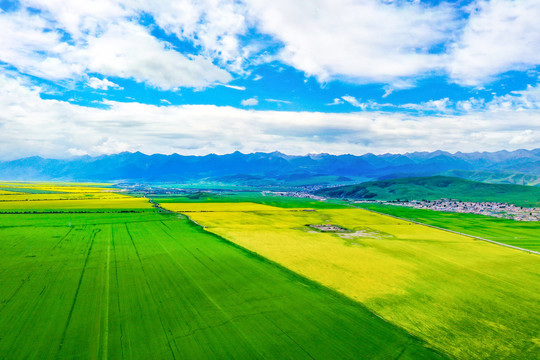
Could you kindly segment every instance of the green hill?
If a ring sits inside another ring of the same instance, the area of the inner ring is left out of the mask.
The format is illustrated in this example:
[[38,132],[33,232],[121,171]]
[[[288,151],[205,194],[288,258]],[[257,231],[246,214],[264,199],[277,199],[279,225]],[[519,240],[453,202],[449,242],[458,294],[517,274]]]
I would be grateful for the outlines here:
[[424,177],[404,178],[367,182],[356,185],[343,186],[319,190],[316,194],[322,196],[338,198],[381,200],[433,200],[445,198],[467,201],[482,202],[482,201],[511,203],[521,206],[540,206],[540,188],[527,186],[508,184],[491,184],[444,176],[434,176],[430,177]]

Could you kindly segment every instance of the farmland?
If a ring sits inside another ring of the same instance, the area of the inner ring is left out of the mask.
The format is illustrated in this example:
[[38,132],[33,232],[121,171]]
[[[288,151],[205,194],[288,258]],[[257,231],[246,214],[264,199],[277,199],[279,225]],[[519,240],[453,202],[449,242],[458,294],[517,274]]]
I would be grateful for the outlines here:
[[[281,210],[269,209],[254,210],[240,207],[235,211],[219,211],[224,205],[208,203],[198,212],[188,212],[189,216],[210,231],[360,302],[384,318],[424,339],[432,346],[457,358],[467,359],[476,358],[539,358],[540,316],[537,305],[540,301],[540,257],[476,240],[470,238],[357,209],[321,209],[314,211]],[[342,234],[316,232],[306,224],[335,224],[350,231]],[[173,210],[180,209],[179,204],[161,204]]]
[[283,196],[263,195],[259,192],[246,191],[244,192],[229,192],[218,194],[201,191],[183,196],[169,196],[165,195],[152,197],[160,203],[236,203],[240,202],[245,203],[255,203],[264,205],[275,206],[283,208],[315,208],[319,209],[330,208],[352,208],[349,204],[340,200],[330,200],[323,202],[307,198],[296,198]]
[[113,211],[117,210],[128,211],[153,211],[152,206],[146,199],[133,197],[114,192],[111,188],[91,186],[83,186],[75,184],[22,183],[0,183],[2,187],[11,190],[0,194],[0,213],[37,212],[62,212],[85,211]]
[[152,211],[152,205],[143,199],[127,197],[120,199],[79,200],[57,200],[35,201],[10,201],[0,202],[0,212],[60,212],[98,210],[104,211],[111,210],[143,210]]
[[[71,359],[75,358],[126,359],[194,359],[218,358],[253,359],[257,358],[298,359],[407,358],[411,359],[446,358],[443,354],[426,346],[423,341],[375,315],[362,305],[257,255],[203,230],[181,215],[155,212],[124,213],[118,208],[109,208],[107,215],[98,212],[111,199],[69,200],[7,201],[2,204],[48,204],[44,208],[64,209],[65,213],[0,214],[0,359]],[[137,210],[140,199],[122,200]],[[76,203],[77,207],[71,209],[67,203]]]
[[392,206],[376,204],[356,204],[360,207],[395,216],[451,230],[464,233],[515,246],[535,251],[540,251],[540,238],[538,235],[540,231],[540,225],[536,222],[519,222],[511,220],[494,218],[481,215],[442,212],[398,206]]

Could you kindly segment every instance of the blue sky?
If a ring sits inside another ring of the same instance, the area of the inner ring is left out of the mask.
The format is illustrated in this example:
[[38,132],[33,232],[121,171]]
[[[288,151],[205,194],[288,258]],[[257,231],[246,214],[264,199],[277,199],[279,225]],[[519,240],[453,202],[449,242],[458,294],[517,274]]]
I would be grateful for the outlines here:
[[346,0],[274,1],[254,0],[137,0],[85,0],[70,2],[58,0],[4,1],[0,1],[0,99],[0,158],[7,159],[33,155],[64,157],[87,154],[94,155],[124,151],[194,154],[265,151],[280,151],[296,154],[312,152],[347,153],[375,153],[442,150],[453,151],[488,151],[537,147],[540,142],[540,2],[533,0],[466,1]]

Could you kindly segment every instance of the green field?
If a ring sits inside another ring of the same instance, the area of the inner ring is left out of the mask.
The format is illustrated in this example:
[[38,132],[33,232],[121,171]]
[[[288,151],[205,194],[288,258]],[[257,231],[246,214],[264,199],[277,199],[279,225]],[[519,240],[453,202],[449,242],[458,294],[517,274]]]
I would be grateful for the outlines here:
[[[540,315],[535,309],[540,300],[540,276],[537,256],[357,209],[339,200],[320,202],[310,199],[263,195],[259,192],[196,192],[178,196],[150,196],[164,208],[188,214],[190,218],[156,209],[148,200],[110,192],[110,188],[73,184],[32,183],[25,187],[37,193],[0,194],[0,251],[0,359],[259,359],[338,359],[507,358],[536,358],[540,353]],[[457,219],[447,222],[468,231],[472,225],[481,236],[491,232],[533,242],[534,224],[523,223],[512,228],[513,221],[483,222],[486,217],[473,218],[468,224]],[[345,234],[323,233],[306,225],[333,223],[347,229]],[[12,201],[20,197],[28,201]]]
[[356,204],[356,206],[407,219],[447,229],[454,231],[461,232],[499,242],[535,251],[540,251],[540,224],[537,222],[524,222],[507,219],[501,219],[487,216],[472,214],[441,212],[423,209],[416,209],[407,207],[364,203],[365,204]]
[[323,202],[307,198],[301,198],[282,196],[268,195],[264,195],[260,192],[230,192],[217,194],[209,192],[196,192],[188,195],[178,196],[164,195],[160,196],[154,195],[150,196],[159,203],[226,203],[249,202],[272,206],[276,206],[284,208],[316,208],[320,209],[329,208],[350,208],[352,206],[340,200],[329,200]]
[[[540,256],[521,251],[359,209],[323,209],[304,211],[300,209],[256,208],[248,203],[240,204],[205,203],[201,204],[162,204],[166,208],[180,211],[185,208],[189,217],[210,231],[362,303],[382,317],[424,339],[432,346],[459,359],[531,359],[540,357],[540,313],[537,308],[540,301]],[[316,231],[307,224],[333,224],[348,230],[340,234]]]
[[107,359],[246,359],[269,358],[283,359],[438,358],[444,357],[425,347],[421,341],[374,315],[362,306],[208,233],[181,216],[170,214],[80,214],[0,215],[0,359]]

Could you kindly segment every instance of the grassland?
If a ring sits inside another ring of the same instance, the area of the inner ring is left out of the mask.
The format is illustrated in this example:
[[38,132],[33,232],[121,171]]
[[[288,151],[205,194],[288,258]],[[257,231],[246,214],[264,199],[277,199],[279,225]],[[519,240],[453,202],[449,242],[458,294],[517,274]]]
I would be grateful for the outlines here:
[[540,251],[540,224],[537,222],[524,222],[490,217],[481,215],[443,212],[397,206],[374,204],[356,204],[360,207],[419,222],[455,231],[460,232],[519,247],[535,251]]
[[[206,209],[199,212],[190,212],[189,216],[212,232],[362,303],[384,318],[423,338],[432,346],[461,359],[531,359],[540,357],[540,257],[462,236],[361,210],[334,209],[310,211],[213,211],[215,205],[208,202]],[[336,224],[351,231],[340,235],[314,231],[306,224]]]
[[[105,214],[88,213],[30,214],[0,214],[0,358],[5,359],[257,359],[355,359],[364,358],[441,359],[446,357],[402,329],[383,320],[355,302],[201,229],[181,215],[150,212],[131,214],[116,212]],[[28,205],[56,202],[69,204],[80,202],[86,212],[104,206],[110,199],[54,200],[20,202]],[[10,207],[19,202],[5,201]],[[69,205],[57,205],[64,209]]]

